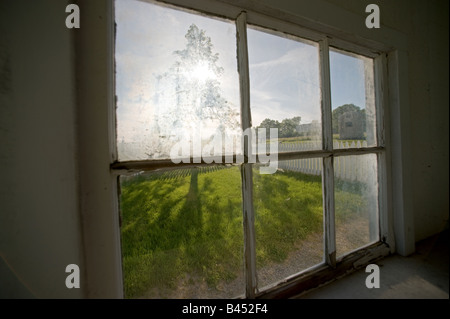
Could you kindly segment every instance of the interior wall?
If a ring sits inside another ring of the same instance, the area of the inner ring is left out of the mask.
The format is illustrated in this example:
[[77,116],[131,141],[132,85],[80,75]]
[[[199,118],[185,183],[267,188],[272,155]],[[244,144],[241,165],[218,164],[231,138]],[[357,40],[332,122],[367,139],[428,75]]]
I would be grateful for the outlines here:
[[449,101],[448,88],[449,52],[448,48],[449,28],[448,19],[449,1],[418,2],[412,12],[413,22],[411,37],[414,41],[410,52],[411,56],[411,71],[414,72],[411,81],[411,114],[413,114],[411,126],[413,164],[413,194],[414,212],[416,228],[416,240],[421,240],[448,227],[449,209]]
[[75,114],[76,107],[74,70],[73,31],[66,28],[65,23],[67,1],[55,0],[42,0],[36,1],[22,0],[8,1],[0,1],[0,217],[0,298],[79,298],[83,296],[83,289],[68,289],[64,283],[68,275],[65,271],[68,264],[76,264],[83,270],[77,188]]

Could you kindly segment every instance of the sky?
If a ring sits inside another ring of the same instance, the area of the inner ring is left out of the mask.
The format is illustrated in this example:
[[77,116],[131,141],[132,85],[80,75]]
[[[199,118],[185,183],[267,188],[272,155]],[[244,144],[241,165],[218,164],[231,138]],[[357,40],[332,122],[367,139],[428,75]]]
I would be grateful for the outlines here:
[[[115,4],[117,29],[115,59],[116,57],[116,94],[118,98],[117,112],[118,132],[118,141],[136,141],[146,134],[158,107],[154,102],[156,83],[156,77],[167,71],[177,59],[173,51],[185,49],[186,43],[185,35],[190,25],[194,23],[210,37],[213,44],[213,52],[219,54],[218,64],[225,70],[220,78],[222,96],[239,111],[239,81],[236,58],[236,34],[234,22],[213,19],[135,0],[117,0]],[[298,116],[302,118],[301,123],[309,123],[315,120],[320,121],[320,105],[321,97],[319,71],[319,53],[317,44],[298,39],[286,38],[255,29],[250,26],[248,30],[248,42],[250,77],[250,99],[253,127],[266,118],[281,120]],[[363,108],[365,104],[364,71],[365,60],[336,51],[330,51],[330,60],[332,109],[344,104],[352,103]]]
[[321,113],[320,109],[321,93],[320,89],[319,70],[318,49],[317,45],[312,45],[263,32],[249,28],[247,33],[249,57],[250,83],[250,95],[253,124],[257,125],[266,118],[282,121],[283,119],[298,116],[302,118],[301,123],[309,123],[313,120],[320,120]]

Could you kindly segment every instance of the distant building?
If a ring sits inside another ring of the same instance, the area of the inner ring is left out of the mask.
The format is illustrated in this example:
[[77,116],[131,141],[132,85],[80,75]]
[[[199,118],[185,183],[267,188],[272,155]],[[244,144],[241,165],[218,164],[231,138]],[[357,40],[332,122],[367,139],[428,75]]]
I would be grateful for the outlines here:
[[363,117],[363,113],[354,111],[348,111],[341,115],[340,115],[338,120],[339,124],[338,129],[339,127],[339,139],[364,139]]
[[297,126],[297,132],[302,136],[315,136],[320,135],[321,129],[321,125],[319,122],[315,121],[313,121],[313,122],[305,124],[301,124]]

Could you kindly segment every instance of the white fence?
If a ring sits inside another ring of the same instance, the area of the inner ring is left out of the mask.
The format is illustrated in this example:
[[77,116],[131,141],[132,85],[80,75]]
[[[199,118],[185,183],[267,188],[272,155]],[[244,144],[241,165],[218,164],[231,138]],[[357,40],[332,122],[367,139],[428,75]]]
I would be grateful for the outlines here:
[[[321,143],[317,141],[299,141],[297,142],[284,142],[278,143],[278,152],[296,151],[321,150]],[[359,141],[350,141],[352,142],[344,141],[337,141],[335,140],[333,144],[334,149],[355,148],[367,147],[367,142],[358,140]]]
[[[376,164],[371,156],[357,155],[351,156],[339,156],[334,158],[334,169],[335,177],[344,180],[366,182],[368,177],[372,175],[373,171],[376,167]],[[301,159],[281,161],[278,162],[278,168],[281,169],[294,171],[312,175],[321,175],[322,171],[322,158],[308,158],[306,159]],[[280,142],[278,152],[294,151],[317,150],[321,147],[319,143],[311,142],[296,142],[294,143],[281,143]],[[367,147],[367,141],[356,141],[350,142],[334,141],[334,149],[355,148]]]

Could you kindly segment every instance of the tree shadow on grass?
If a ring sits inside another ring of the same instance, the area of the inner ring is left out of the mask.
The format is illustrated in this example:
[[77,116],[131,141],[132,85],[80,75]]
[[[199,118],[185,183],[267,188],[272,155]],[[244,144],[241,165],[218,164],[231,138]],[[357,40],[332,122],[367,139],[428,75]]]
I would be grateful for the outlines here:
[[254,196],[257,262],[260,267],[269,261],[282,262],[288,255],[295,243],[306,238],[308,234],[321,231],[323,226],[322,197],[320,179],[312,178],[304,174],[293,172],[279,172],[272,175],[260,175],[254,172]]
[[[228,269],[226,259],[236,259],[233,244],[237,240],[230,239],[230,227],[227,223],[226,214],[230,207],[230,199],[224,205],[215,200],[214,195],[218,192],[217,177],[211,178],[207,177],[208,173],[218,174],[215,169],[202,171],[192,168],[187,175],[185,169],[178,175],[173,173],[156,176],[138,177],[136,184],[129,181],[122,186],[122,211],[124,218],[122,229],[122,248],[123,252],[126,296],[131,297],[141,294],[150,287],[166,286],[175,287],[184,274],[193,273],[202,277],[211,285],[215,285],[224,278],[231,277]],[[201,178],[202,182],[201,190],[199,190],[199,173],[204,173]],[[235,265],[236,261],[232,261],[228,265]]]
[[183,262],[186,266],[186,272],[194,271],[196,276],[203,278],[210,287],[216,287],[221,281],[236,277],[240,269],[242,257],[242,223],[240,193],[231,191],[228,198],[224,198],[223,188],[228,188],[227,181],[239,183],[238,175],[232,175],[238,171],[234,168],[231,170],[227,169],[221,170],[210,169],[201,173],[193,171],[185,207],[181,210],[184,214],[179,214],[176,223],[187,223],[189,227],[184,229],[187,253],[183,257]]

